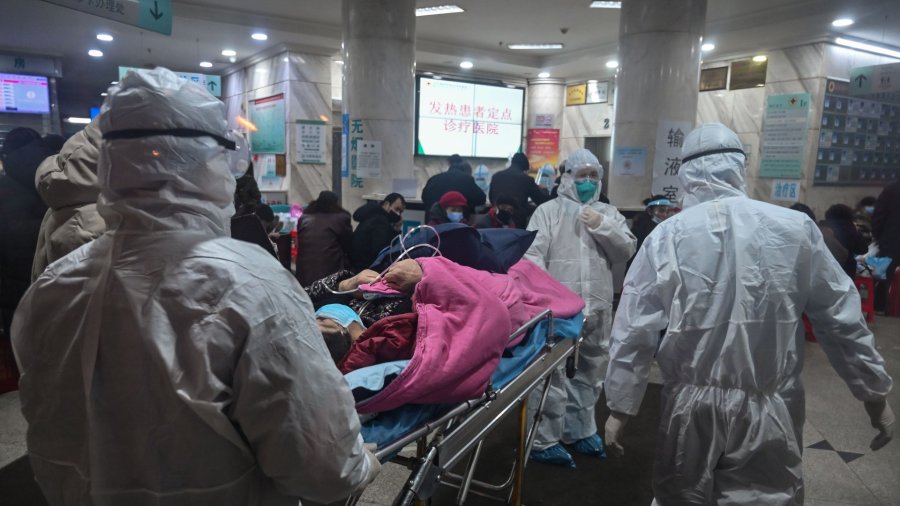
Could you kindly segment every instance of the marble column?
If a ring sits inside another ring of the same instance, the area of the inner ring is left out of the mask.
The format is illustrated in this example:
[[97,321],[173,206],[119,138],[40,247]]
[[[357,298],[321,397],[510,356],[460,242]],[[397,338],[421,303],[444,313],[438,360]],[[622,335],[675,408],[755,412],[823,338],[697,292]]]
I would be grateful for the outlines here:
[[[608,196],[614,205],[625,208],[641,208],[643,199],[651,195],[653,188],[653,169],[656,156],[657,132],[661,124],[688,124],[686,133],[694,126],[698,97],[702,38],[704,30],[707,0],[629,0],[622,3],[620,18],[619,57],[613,142],[615,148],[642,147],[646,149],[646,162],[643,175],[617,175],[610,170]],[[660,153],[658,163],[664,163],[671,153]]]
[[[561,133],[564,121],[565,95],[565,81],[561,79],[547,78],[528,79],[526,111],[528,115],[526,123],[526,140],[527,138],[527,130],[534,129],[554,129]],[[550,123],[546,122],[549,115]],[[558,166],[559,160],[553,165]],[[532,154],[526,153],[530,158]]]
[[[344,115],[347,144],[344,152],[350,177],[343,178],[343,204],[350,210],[362,202],[362,195],[391,193],[394,179],[415,179],[413,162],[414,146],[415,70],[415,0],[343,0],[343,77],[342,110]],[[361,140],[381,141],[381,177],[358,177],[355,154]]]

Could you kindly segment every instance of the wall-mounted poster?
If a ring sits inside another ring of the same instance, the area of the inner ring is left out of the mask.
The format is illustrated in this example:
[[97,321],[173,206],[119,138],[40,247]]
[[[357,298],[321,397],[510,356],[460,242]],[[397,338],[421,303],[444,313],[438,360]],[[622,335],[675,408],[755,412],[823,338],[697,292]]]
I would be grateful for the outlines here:
[[250,133],[251,151],[256,154],[264,153],[271,154],[285,154],[285,103],[283,94],[280,94],[250,102],[249,113],[249,119],[256,126],[257,130]]
[[327,156],[327,123],[319,120],[298,120],[295,126],[295,162],[307,164],[325,164]]
[[607,81],[600,82],[594,81],[588,81],[587,86],[586,103],[589,104],[600,103],[604,103],[608,102],[608,96],[609,82]]
[[819,140],[815,163],[814,184],[836,186],[881,186],[900,180],[900,94],[887,92],[857,95],[858,90],[853,89],[870,86],[867,78],[859,79],[864,73],[854,69],[851,73],[857,80],[849,82],[833,79],[826,79],[826,89],[823,100]]
[[583,83],[579,84],[566,86],[566,106],[584,105],[586,103],[587,95],[587,83]]
[[720,67],[704,69],[701,70],[699,91],[710,91],[726,89],[727,85],[728,71],[728,66]]
[[531,167],[535,169],[542,167],[547,163],[555,167],[559,164],[559,155],[560,133],[559,129],[529,129],[527,138],[526,151]]
[[810,95],[806,93],[771,95],[767,97],[767,107],[764,122],[759,173],[760,177],[770,178],[801,179],[803,174],[804,158],[806,151],[808,119],[810,106]]

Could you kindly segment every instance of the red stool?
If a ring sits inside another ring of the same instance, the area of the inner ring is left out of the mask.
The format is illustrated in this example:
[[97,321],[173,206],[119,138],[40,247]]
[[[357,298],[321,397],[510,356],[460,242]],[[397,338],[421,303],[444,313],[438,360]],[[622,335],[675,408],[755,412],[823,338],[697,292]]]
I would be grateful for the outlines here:
[[887,316],[900,316],[900,268],[896,268],[888,289],[888,298],[885,310]]
[[18,389],[18,384],[19,374],[17,368],[10,341],[4,336],[0,336],[0,394]]
[[802,321],[804,326],[805,332],[805,339],[810,342],[818,342],[814,334],[812,326],[810,321],[804,312],[802,316]]
[[867,322],[872,322],[874,319],[874,298],[875,294],[874,281],[872,277],[855,276],[855,284],[859,292],[861,300],[862,311],[866,316]]

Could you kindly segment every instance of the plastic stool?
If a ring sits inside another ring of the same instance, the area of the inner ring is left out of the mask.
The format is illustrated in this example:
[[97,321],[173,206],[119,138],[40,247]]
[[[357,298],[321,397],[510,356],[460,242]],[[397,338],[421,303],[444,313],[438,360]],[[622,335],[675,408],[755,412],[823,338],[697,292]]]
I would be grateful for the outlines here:
[[872,322],[874,319],[874,305],[875,287],[873,278],[869,277],[857,276],[855,278],[855,284],[860,294],[862,310],[863,314],[865,314],[867,322]]
[[888,297],[885,311],[887,316],[900,316],[900,268],[895,269],[895,270],[888,289]]
[[805,332],[805,339],[810,342],[818,342],[814,334],[812,326],[810,321],[804,312],[802,316],[802,321],[804,326]]
[[18,389],[19,372],[18,372],[10,341],[4,336],[0,335],[0,394]]

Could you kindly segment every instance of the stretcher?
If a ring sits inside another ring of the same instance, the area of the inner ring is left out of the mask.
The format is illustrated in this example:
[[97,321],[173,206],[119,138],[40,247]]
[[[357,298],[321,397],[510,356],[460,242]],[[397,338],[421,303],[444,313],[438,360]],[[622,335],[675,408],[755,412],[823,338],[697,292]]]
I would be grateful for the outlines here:
[[[517,369],[504,371],[506,378],[499,380],[503,385],[492,384],[480,398],[430,412],[434,416],[402,436],[378,448],[375,454],[382,463],[390,461],[407,467],[412,472],[394,501],[394,505],[422,504],[432,497],[439,485],[445,485],[458,490],[456,504],[464,504],[470,494],[488,497],[507,504],[521,505],[524,471],[542,414],[551,375],[565,364],[567,376],[572,377],[577,366],[578,333],[559,339],[554,331],[554,319],[550,310],[545,310],[524,324],[510,336],[510,340],[524,334],[530,337],[521,346],[536,342],[540,343],[526,360],[511,366]],[[515,458],[506,480],[498,484],[486,483],[473,478],[485,439],[507,416],[518,414],[518,437]],[[543,384],[544,389],[529,430],[527,411],[527,400],[531,391]],[[406,457],[398,455],[401,450],[414,442],[417,446],[416,457]],[[450,471],[465,459],[462,475]],[[347,499],[347,506],[357,505],[360,495]],[[510,363],[505,364],[503,359],[497,369],[510,368]]]

